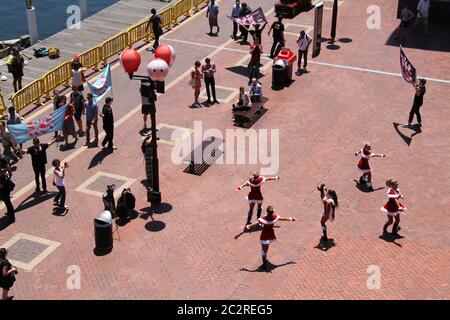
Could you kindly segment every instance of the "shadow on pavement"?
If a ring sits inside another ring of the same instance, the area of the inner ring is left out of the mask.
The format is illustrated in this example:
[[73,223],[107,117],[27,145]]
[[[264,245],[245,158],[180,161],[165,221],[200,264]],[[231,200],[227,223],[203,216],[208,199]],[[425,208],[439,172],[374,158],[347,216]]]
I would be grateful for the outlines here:
[[46,194],[42,194],[34,193],[21,202],[17,208],[15,210],[16,213],[20,211],[25,210],[29,208],[39,204],[52,198],[54,198],[57,193],[55,192],[50,192]]
[[381,235],[380,234],[379,238],[387,242],[392,243],[398,246],[398,247],[402,247],[403,246],[399,243],[395,242],[395,240],[404,238],[402,237],[404,236],[396,236],[391,233],[385,233]]
[[90,169],[94,167],[100,163],[109,155],[113,153],[113,150],[111,149],[105,148],[107,149],[101,149],[92,159],[89,165],[88,169]]
[[[398,124],[400,123],[393,122],[393,124],[394,128],[397,133],[408,146],[410,146],[413,137],[418,134],[422,132],[421,128],[418,124],[410,126],[410,127],[404,125]],[[413,131],[414,133],[409,136],[400,131],[400,125],[402,128],[406,128]]]
[[160,221],[153,220],[153,218],[152,217],[152,221],[148,222],[145,226],[145,229],[148,231],[153,232],[157,232],[161,231],[165,228],[166,224],[164,222]]
[[267,265],[265,269],[261,268],[263,267],[261,266],[253,270],[245,268],[241,268],[240,271],[251,272],[267,272],[267,273],[271,272],[276,269],[280,267],[287,266],[287,265],[296,264],[296,262],[292,261],[287,262],[282,264],[276,265],[267,260]]
[[336,246],[335,240],[331,238],[327,240],[329,241],[323,242],[325,241],[320,240],[318,245],[313,248],[315,248],[326,252],[327,251],[331,248],[335,246]]
[[10,225],[9,220],[10,219],[6,216],[4,216],[0,218],[0,231],[4,230],[5,229]]

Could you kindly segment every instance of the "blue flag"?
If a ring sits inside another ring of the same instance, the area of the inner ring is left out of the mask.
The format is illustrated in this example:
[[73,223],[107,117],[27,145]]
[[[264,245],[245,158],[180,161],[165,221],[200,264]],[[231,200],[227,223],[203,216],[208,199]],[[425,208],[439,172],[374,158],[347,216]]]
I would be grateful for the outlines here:
[[92,83],[89,82],[87,83],[91,93],[92,93],[94,100],[96,103],[104,97],[112,87],[111,76],[110,67],[109,63],[105,68],[96,80]]
[[6,125],[9,131],[16,144],[20,144],[32,139],[36,138],[42,135],[53,132],[62,130],[65,115],[67,107],[66,105],[54,111],[48,115],[39,118],[28,122],[19,124],[11,125]]

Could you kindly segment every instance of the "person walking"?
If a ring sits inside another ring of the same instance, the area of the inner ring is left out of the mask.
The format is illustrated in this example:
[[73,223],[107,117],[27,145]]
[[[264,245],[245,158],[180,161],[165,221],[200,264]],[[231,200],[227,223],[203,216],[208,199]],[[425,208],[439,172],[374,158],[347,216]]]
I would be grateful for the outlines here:
[[430,0],[421,0],[418,2],[417,9],[417,14],[413,29],[415,29],[418,24],[424,24],[425,32],[425,36],[427,37],[429,36],[428,29],[428,20],[430,4]]
[[47,156],[46,152],[47,148],[56,142],[55,136],[49,143],[40,143],[40,141],[37,137],[33,139],[33,145],[26,150],[21,149],[21,153],[25,154],[26,153],[30,155],[32,162],[32,166],[35,176],[35,185],[36,183],[35,193],[39,193],[41,191],[40,189],[39,176],[42,182],[42,187],[43,193],[47,193],[46,177],[45,176],[46,172]]
[[13,48],[10,55],[7,60],[7,64],[8,70],[13,76],[13,83],[14,91],[15,93],[20,90],[22,89],[22,78],[24,74],[23,69],[25,63],[24,59],[18,48]]
[[19,159],[18,158],[15,153],[18,152],[18,149],[15,142],[6,126],[6,121],[0,121],[0,136],[2,145],[4,149],[3,151],[3,155],[7,158],[8,158],[11,164],[13,164],[17,163]]
[[[235,3],[232,8],[231,17],[234,18],[239,18],[240,16],[241,7],[240,0],[236,0]],[[232,39],[237,40],[241,37],[241,35],[237,35],[239,24],[233,20],[233,32],[231,36]]]
[[244,231],[248,231],[257,226],[262,224],[262,231],[260,237],[262,262],[261,269],[265,270],[267,267],[267,256],[269,247],[272,242],[277,240],[274,231],[274,226],[277,221],[296,221],[296,218],[292,217],[286,218],[275,214],[273,206],[267,206],[267,215],[263,217],[258,217],[258,221],[252,224],[248,224],[244,227]]
[[[212,63],[210,58],[206,58],[205,63],[202,67],[202,72],[204,79],[209,104],[214,103],[219,104],[216,97],[215,82],[214,74],[216,73],[216,67],[214,63],[213,62]],[[211,102],[211,93],[212,91],[213,102]]]
[[111,150],[115,150],[118,148],[113,145],[114,131],[114,120],[113,111],[111,105],[112,101],[113,103],[113,98],[109,97],[108,96],[105,100],[105,104],[102,110],[102,113],[98,114],[103,118],[103,128],[106,134],[104,139],[102,143],[102,148],[105,149],[108,144],[107,148]]
[[196,61],[194,65],[194,67],[191,71],[191,75],[190,84],[194,90],[194,103],[190,106],[193,107],[198,107],[200,106],[199,99],[201,84],[202,74],[200,70],[201,65],[200,61]]
[[98,107],[95,101],[94,101],[92,93],[88,93],[87,96],[87,101],[85,102],[86,118],[86,146],[89,146],[91,142],[90,139],[90,132],[91,126],[93,127],[95,136],[93,142],[91,143],[95,146],[99,145],[98,144]]
[[151,16],[146,27],[146,33],[148,33],[148,30],[151,24],[154,37],[154,43],[152,49],[153,53],[157,49],[159,45],[159,41],[160,37],[163,33],[162,26],[161,27],[162,21],[161,17],[157,14],[157,13],[155,8],[151,8]]
[[372,152],[372,148],[370,142],[365,142],[362,149],[354,153],[356,157],[361,153],[361,157],[357,164],[357,168],[358,167],[362,174],[359,180],[359,184],[365,183],[369,190],[373,191],[373,186],[371,181],[372,177],[372,170],[368,161],[372,158],[379,157],[386,157],[386,154],[376,154]]
[[61,163],[60,159],[55,159],[52,161],[52,165],[54,168],[54,185],[58,188],[58,192],[54,199],[54,205],[61,207],[59,208],[63,208],[66,210],[70,209],[69,208],[65,203],[66,199],[66,192],[65,183],[66,169],[68,168],[68,164],[67,162]]
[[272,177],[268,177],[260,176],[258,172],[254,172],[250,177],[250,179],[243,184],[237,187],[238,192],[245,187],[250,187],[250,191],[247,196],[246,199],[249,206],[248,216],[247,221],[247,225],[251,224],[251,221],[255,204],[257,204],[257,218],[259,219],[261,215],[262,211],[263,196],[261,191],[261,187],[263,183],[269,181],[278,180],[281,178],[277,176]]
[[207,7],[206,17],[208,18],[209,22],[210,30],[209,34],[210,36],[214,35],[213,32],[213,27],[217,27],[217,32],[214,34],[217,36],[220,30],[218,23],[219,5],[214,1],[216,0],[210,0],[210,1]]
[[84,85],[83,85],[85,81],[84,73],[87,69],[83,67],[80,61],[80,57],[79,56],[75,56],[72,61],[72,88],[76,88],[78,92],[83,92],[84,90]]
[[82,118],[82,114],[86,113],[85,112],[85,99],[83,95],[78,89],[77,87],[73,87],[73,91],[70,96],[70,101],[73,105],[75,109],[75,111],[74,116],[79,129],[77,133],[80,137],[84,135],[85,133],[83,130]]
[[280,15],[278,15],[278,20],[273,23],[272,24],[268,32],[269,36],[271,32],[273,29],[273,42],[272,47],[270,53],[270,58],[273,59],[278,53],[282,46],[283,48],[285,44],[284,32],[285,28],[283,23],[282,22],[283,17]]
[[12,300],[15,296],[9,296],[8,294],[13,285],[16,280],[16,276],[18,273],[17,268],[12,265],[7,258],[8,252],[6,248],[0,248],[0,286],[2,289],[2,300]]
[[307,68],[308,50],[310,45],[312,41],[312,38],[302,30],[299,35],[297,39],[298,49],[298,68],[297,73],[300,73],[301,67],[302,57],[303,55],[304,61],[303,68],[305,72],[307,72]]
[[[388,200],[384,206],[380,210],[387,214],[388,221],[385,224],[383,228],[383,234],[387,234],[387,228],[393,223],[392,231],[392,235],[399,237],[398,231],[401,229],[399,225],[400,221],[400,213],[404,213],[407,210],[405,206],[399,202],[399,199],[402,199],[403,197],[398,186],[398,182],[392,178],[386,181],[386,185],[388,188],[387,194]],[[395,223],[393,222],[395,218]]]
[[2,166],[0,169],[0,201],[3,201],[7,210],[6,216],[7,216],[10,224],[15,223],[15,210],[11,202],[11,193],[14,189],[15,185],[11,178],[12,174],[9,165],[2,164]]
[[138,89],[140,90],[141,98],[141,112],[143,116],[143,123],[144,121],[142,132],[144,133],[148,130],[147,123],[148,116],[152,113],[152,109],[155,109],[155,102],[157,98],[155,91],[153,89],[149,90],[148,94],[147,94],[143,92],[143,88],[142,86]]
[[72,103],[67,103],[67,99],[66,96],[61,96],[61,106],[67,105],[67,107],[63,123],[62,132],[63,130],[63,135],[65,143],[63,146],[66,147],[68,146],[68,135],[72,135],[74,139],[74,144],[76,144],[78,140],[78,138],[77,134],[75,130],[75,126],[73,117],[74,115],[75,109]]
[[415,94],[413,104],[411,110],[409,114],[408,125],[408,127],[411,127],[411,124],[415,114],[418,122],[418,126],[420,127],[422,126],[421,122],[421,118],[420,109],[423,104],[423,98],[426,92],[426,79],[418,79],[420,80],[413,84],[413,85],[415,89]]
[[[249,44],[248,39],[248,30],[250,26],[251,25],[245,25],[241,24],[239,29],[241,34],[242,40],[241,44]],[[243,2],[241,6],[240,14],[239,17],[242,18],[251,13],[252,11],[250,7],[249,7],[247,3]]]
[[325,188],[325,184],[322,184],[317,188],[320,192],[320,196],[323,203],[324,209],[321,218],[321,226],[323,234],[320,241],[327,242],[328,240],[327,233],[327,229],[326,222],[329,220],[334,223],[335,215],[335,211],[338,206],[338,200],[337,195],[335,190]]
[[250,52],[251,56],[250,61],[248,65],[248,75],[249,79],[248,83],[250,86],[252,78],[258,78],[261,64],[260,65],[262,50],[263,50],[261,45],[259,41],[259,39],[255,38],[254,43],[250,48]]

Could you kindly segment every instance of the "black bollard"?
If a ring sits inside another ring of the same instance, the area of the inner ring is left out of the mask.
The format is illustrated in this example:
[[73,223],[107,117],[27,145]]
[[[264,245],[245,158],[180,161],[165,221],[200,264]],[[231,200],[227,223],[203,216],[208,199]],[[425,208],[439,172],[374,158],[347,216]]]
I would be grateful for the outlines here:
[[332,16],[332,20],[331,37],[333,43],[335,41],[336,33],[337,16],[338,10],[338,0],[334,0],[333,7]]

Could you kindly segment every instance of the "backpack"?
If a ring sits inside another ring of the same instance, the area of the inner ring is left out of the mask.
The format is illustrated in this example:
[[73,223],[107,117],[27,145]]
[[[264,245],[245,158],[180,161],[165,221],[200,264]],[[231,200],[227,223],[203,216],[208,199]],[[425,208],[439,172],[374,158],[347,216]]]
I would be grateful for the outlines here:
[[103,196],[103,201],[105,209],[106,210],[110,211],[113,217],[117,216],[116,215],[116,209],[115,205],[114,192],[115,186],[113,183],[112,185],[108,185],[107,188],[106,195]]
[[34,51],[34,56],[37,58],[44,57],[49,55],[49,50],[47,48],[43,47],[38,49],[33,49]]
[[124,190],[122,194],[126,195],[125,196],[125,201],[128,209],[130,210],[134,210],[135,206],[136,200],[135,196],[131,193],[131,189],[129,188],[125,189]]
[[1,171],[0,175],[3,176],[4,190],[8,193],[12,192],[13,191],[15,187],[15,183],[9,177],[6,173],[6,172],[3,171],[5,169],[2,169],[2,173]]
[[50,59],[56,59],[60,57],[60,50],[57,48],[56,48],[53,47],[48,49],[48,55]]

